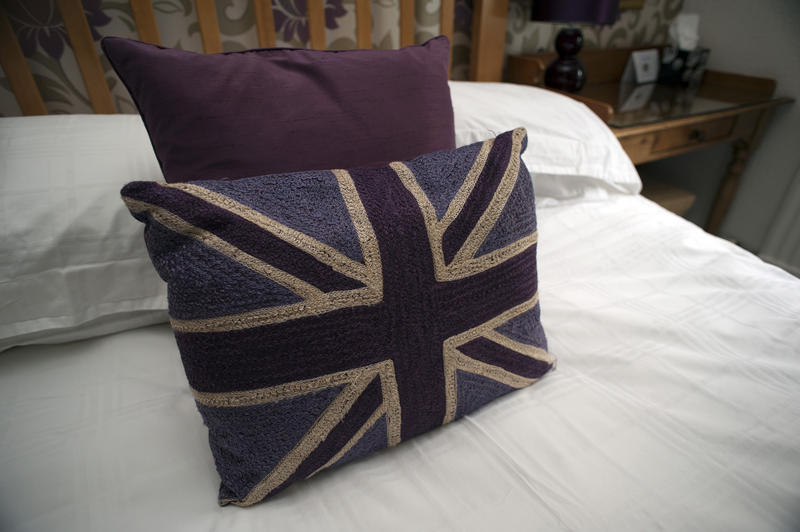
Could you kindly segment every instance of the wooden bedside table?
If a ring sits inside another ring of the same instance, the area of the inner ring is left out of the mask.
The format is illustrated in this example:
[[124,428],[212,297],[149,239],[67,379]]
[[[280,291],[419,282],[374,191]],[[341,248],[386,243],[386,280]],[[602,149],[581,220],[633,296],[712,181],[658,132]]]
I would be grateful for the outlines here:
[[[706,71],[702,83],[695,90],[658,85],[645,86],[621,85],[619,81],[632,49],[584,50],[579,56],[587,71],[587,85],[578,93],[563,93],[584,103],[610,126],[634,164],[644,163],[703,148],[722,142],[733,142],[734,150],[732,160],[720,185],[705,228],[710,233],[717,234],[735,195],[741,174],[748,158],[757,145],[774,107],[781,104],[793,102],[792,98],[774,98],[775,80],[711,71]],[[508,56],[506,80],[510,82],[542,86],[546,67],[557,55],[548,52],[526,56]],[[694,199],[691,193],[670,187],[650,184],[644,192],[646,196],[676,212],[687,209]]]

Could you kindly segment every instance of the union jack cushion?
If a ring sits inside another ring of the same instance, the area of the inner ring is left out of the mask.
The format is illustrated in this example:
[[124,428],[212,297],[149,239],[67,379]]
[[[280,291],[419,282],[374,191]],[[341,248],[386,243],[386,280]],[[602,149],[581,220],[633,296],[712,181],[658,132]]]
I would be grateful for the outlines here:
[[229,180],[179,183],[133,182],[121,191],[131,213],[146,225],[145,238],[154,265],[168,285],[171,322],[197,406],[209,431],[210,444],[221,479],[219,503],[249,506],[295,482],[451,422],[514,389],[526,386],[543,376],[553,364],[540,321],[536,260],[537,236],[532,183],[520,156],[526,146],[525,129],[517,129],[481,143],[431,154],[379,168],[304,172]]

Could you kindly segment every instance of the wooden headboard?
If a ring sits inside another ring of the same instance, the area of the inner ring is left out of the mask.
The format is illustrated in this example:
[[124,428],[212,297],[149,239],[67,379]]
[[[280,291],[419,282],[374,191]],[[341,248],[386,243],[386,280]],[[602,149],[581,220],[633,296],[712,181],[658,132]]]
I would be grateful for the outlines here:
[[[80,0],[55,0],[87,90],[94,113],[111,114],[117,112],[85,14]],[[475,0],[474,5],[471,46],[470,79],[477,81],[499,81],[502,73],[508,0]],[[42,97],[5,12],[0,7],[0,62],[24,116],[48,114]],[[222,43],[214,0],[194,0],[204,53],[217,53],[222,51]],[[129,0],[139,39],[146,42],[161,44],[152,0]],[[263,47],[276,46],[276,34],[271,0],[252,0],[259,45]],[[306,0],[310,48],[325,49],[325,0]],[[356,43],[359,48],[371,48],[371,0],[355,0],[356,26]],[[399,28],[401,47],[415,43],[415,0],[399,0],[400,7]],[[453,42],[455,0],[441,0],[440,19],[440,32]]]

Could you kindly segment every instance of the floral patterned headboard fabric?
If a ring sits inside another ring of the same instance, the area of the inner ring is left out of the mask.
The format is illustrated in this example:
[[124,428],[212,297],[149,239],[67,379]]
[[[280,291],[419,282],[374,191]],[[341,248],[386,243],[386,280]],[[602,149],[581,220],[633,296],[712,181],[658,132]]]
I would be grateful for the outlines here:
[[[92,106],[55,0],[3,0],[2,5],[38,87],[48,113],[93,113]],[[583,27],[587,47],[611,48],[665,43],[669,24],[681,8],[682,0],[647,0],[641,10],[622,11],[615,25]],[[170,47],[199,52],[203,51],[199,24],[194,0],[154,0],[153,7],[162,45]],[[552,48],[553,39],[560,26],[555,24],[529,22],[531,0],[510,0],[508,23],[506,34],[506,53],[531,53]],[[259,47],[252,0],[214,0],[223,50],[232,51]],[[104,36],[139,38],[128,0],[81,0],[95,46],[100,54],[99,40]],[[272,0],[277,46],[307,47],[309,38],[305,0]],[[325,37],[328,50],[356,48],[356,23],[355,0],[325,0]],[[451,79],[468,79],[473,0],[455,0]],[[372,48],[388,49],[400,47],[398,20],[401,0],[372,0]],[[439,34],[440,0],[415,0],[415,42],[420,43]],[[136,108],[105,57],[101,55],[101,63],[116,110],[123,113],[136,113]],[[16,116],[22,114],[5,73],[0,69],[0,116]]]
[[[48,113],[92,113],[92,107],[55,0],[5,0],[3,6],[38,86]],[[153,6],[162,44],[168,47],[199,52],[203,50],[194,0],[154,0]],[[250,0],[215,0],[223,51],[233,51],[259,47],[253,4]],[[98,52],[100,39],[106,35],[139,39],[129,2],[125,0],[81,0]],[[276,46],[308,47],[309,33],[306,15],[306,0],[273,0],[273,10],[276,32]],[[350,49],[356,47],[356,17],[354,0],[325,0],[325,33],[327,49]],[[372,48],[391,49],[400,47],[398,0],[378,0],[372,2]],[[455,4],[455,27],[452,78],[467,79],[469,65],[469,30],[471,22],[471,0],[457,0]],[[415,41],[420,43],[439,34],[439,3],[435,1],[417,0],[415,12]],[[106,58],[101,55],[101,61],[117,112],[136,113],[135,105]],[[4,73],[0,69],[0,116],[22,115]]]

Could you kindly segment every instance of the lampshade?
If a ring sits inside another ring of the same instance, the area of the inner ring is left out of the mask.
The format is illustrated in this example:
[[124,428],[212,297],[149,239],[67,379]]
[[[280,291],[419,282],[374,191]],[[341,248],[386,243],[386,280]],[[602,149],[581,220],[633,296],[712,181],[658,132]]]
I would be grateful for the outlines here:
[[619,0],[533,0],[533,6],[531,20],[537,21],[586,23],[603,24],[613,24],[617,17]]

